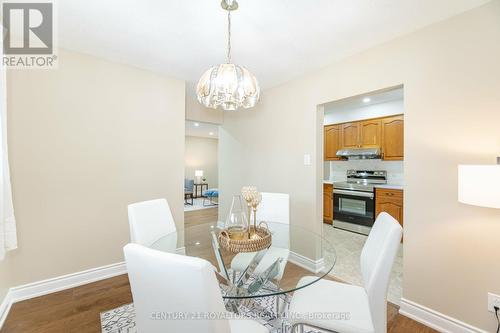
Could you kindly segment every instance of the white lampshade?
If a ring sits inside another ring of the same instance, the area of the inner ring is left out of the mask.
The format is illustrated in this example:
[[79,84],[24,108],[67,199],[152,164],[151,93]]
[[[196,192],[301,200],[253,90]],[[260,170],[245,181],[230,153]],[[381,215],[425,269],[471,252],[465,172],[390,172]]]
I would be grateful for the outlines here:
[[500,165],[458,165],[458,201],[467,204],[478,206],[494,208],[500,208]]
[[195,177],[203,177],[203,172],[204,174],[203,170],[195,170]]

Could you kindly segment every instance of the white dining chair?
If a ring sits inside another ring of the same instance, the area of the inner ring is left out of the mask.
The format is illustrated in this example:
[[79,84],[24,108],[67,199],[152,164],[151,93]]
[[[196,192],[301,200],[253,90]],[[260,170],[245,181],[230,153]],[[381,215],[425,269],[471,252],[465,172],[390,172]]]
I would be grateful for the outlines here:
[[[138,332],[157,333],[173,332],[194,333],[267,333],[268,331],[265,327],[254,321],[241,319],[232,320],[228,317],[212,265],[204,259],[179,255],[155,250],[138,244],[129,244],[124,247],[125,259],[133,298]],[[196,317],[190,318],[190,314]]]
[[[155,199],[157,200],[152,200],[135,203],[128,205],[128,213],[131,242],[147,246],[149,246],[162,237],[170,234],[176,232],[176,228],[174,220],[167,201],[166,199]],[[177,244],[177,237],[170,237],[165,248],[171,248],[171,252],[175,251]]]
[[[261,192],[262,199],[257,211],[257,221],[272,222],[269,226],[272,233],[272,247],[265,252],[254,272],[258,274],[262,273],[269,267],[279,258],[283,258],[277,278],[277,280],[281,280],[289,255],[289,240],[290,208],[290,200],[288,194],[278,193],[273,193]],[[235,256],[231,262],[231,269],[235,272],[241,272],[246,269],[256,255],[256,252],[250,253],[240,253]]]
[[[289,307],[291,322],[294,329],[303,326],[308,326],[338,333],[385,333],[387,329],[387,293],[392,267],[399,247],[402,234],[402,227],[393,217],[383,211],[378,216],[362,250],[360,261],[364,287],[357,286],[326,280],[321,280],[296,291],[293,296]],[[339,317],[325,318],[315,318],[306,314],[327,313],[335,314]],[[314,277],[304,277],[297,284],[303,286],[318,278]]]

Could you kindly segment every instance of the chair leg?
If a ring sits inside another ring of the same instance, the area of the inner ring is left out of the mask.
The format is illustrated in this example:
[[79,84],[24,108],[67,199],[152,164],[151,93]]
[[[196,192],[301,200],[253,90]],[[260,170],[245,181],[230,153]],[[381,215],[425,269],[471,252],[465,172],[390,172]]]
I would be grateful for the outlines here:
[[304,332],[304,328],[303,324],[299,323],[295,323],[297,324],[293,324],[292,327],[291,332],[294,333],[302,333]]

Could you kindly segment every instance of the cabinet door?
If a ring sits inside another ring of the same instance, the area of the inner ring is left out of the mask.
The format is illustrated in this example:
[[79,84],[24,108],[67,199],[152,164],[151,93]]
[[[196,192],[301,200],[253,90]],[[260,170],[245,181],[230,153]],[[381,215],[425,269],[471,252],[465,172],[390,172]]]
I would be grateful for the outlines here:
[[374,119],[372,120],[368,120],[360,122],[360,143],[363,148],[381,147],[381,119]]
[[402,225],[403,225],[403,209],[402,205],[391,200],[385,200],[381,199],[380,201],[377,197],[376,212],[377,215],[382,212],[386,212],[387,213],[393,217]]
[[401,116],[397,116],[385,118],[382,119],[382,152],[384,160],[404,160],[404,122],[402,114]]
[[333,218],[333,186],[329,184],[324,184],[323,201],[323,216],[324,222],[331,224],[332,224]]
[[386,212],[392,216],[403,226],[403,191],[399,190],[387,189],[378,189],[377,187],[375,200],[376,206],[376,216],[382,212]]
[[342,125],[342,144],[344,148],[356,148],[360,146],[359,141],[359,124],[358,122],[355,122],[351,123],[346,123]]
[[324,131],[324,160],[340,160],[340,158],[336,156],[337,151],[342,148],[340,143],[341,137],[341,127],[338,125],[328,125],[330,126],[325,126]]

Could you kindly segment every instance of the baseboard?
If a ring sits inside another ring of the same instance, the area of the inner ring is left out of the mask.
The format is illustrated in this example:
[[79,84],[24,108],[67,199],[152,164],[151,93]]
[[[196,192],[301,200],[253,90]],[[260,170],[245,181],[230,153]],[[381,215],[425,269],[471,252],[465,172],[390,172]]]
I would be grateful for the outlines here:
[[480,329],[443,314],[412,301],[402,298],[399,312],[403,315],[423,324],[440,332],[447,333],[486,333],[488,332]]
[[[121,262],[91,269],[52,278],[23,285],[10,288],[4,299],[0,305],[0,329],[1,329],[11,307],[14,303],[68,289],[110,278],[127,273],[125,262]],[[185,255],[185,247],[175,249],[177,254]]]
[[10,297],[10,291],[8,291],[0,305],[0,331],[6,319],[12,305],[12,303]]
[[309,258],[292,251],[290,251],[289,257],[289,261],[315,274],[318,273],[324,269],[324,260],[325,259],[321,258],[317,260],[313,260]]
[[184,247],[179,247],[181,248],[177,248],[175,252],[177,254],[182,255],[186,255],[186,248]]
[[126,266],[124,261],[117,263],[61,276],[31,283],[11,288],[10,291],[11,302],[13,303],[32,298],[41,296],[90,283],[109,278],[126,273]]

